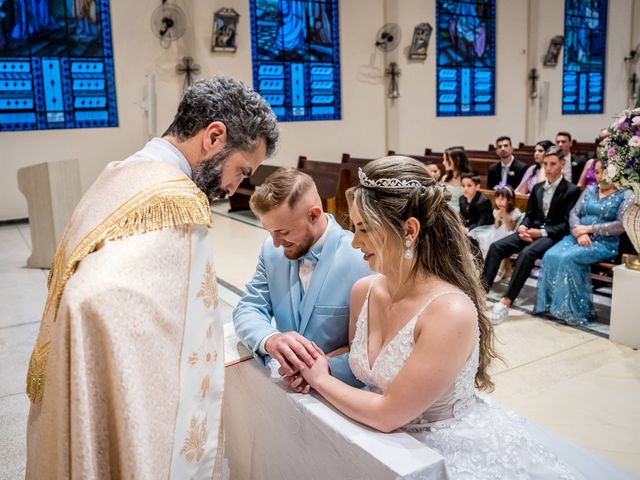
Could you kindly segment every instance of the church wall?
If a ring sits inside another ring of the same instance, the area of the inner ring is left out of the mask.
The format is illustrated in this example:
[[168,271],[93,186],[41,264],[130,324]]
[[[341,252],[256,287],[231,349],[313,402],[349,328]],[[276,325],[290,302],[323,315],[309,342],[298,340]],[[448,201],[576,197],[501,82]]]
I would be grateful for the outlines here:
[[542,67],[542,59],[546,53],[549,41],[554,35],[564,35],[564,3],[556,0],[536,0],[531,3],[532,22],[537,30],[536,41],[532,46],[532,56],[535,63],[530,64],[529,68],[536,67],[540,75],[538,98],[531,103],[531,137],[528,143],[532,143],[541,139],[549,139],[553,141],[557,132],[564,130],[569,131],[578,141],[591,141],[595,139],[600,129],[609,126],[613,116],[627,107],[628,96],[629,92],[624,58],[637,41],[632,44],[631,36],[633,16],[632,0],[608,0],[607,52],[605,68],[606,79],[604,113],[591,115],[562,115],[562,61],[563,49],[557,68]]
[[[431,36],[427,61],[408,61],[407,54],[415,24],[426,21],[435,26],[435,0],[342,0],[340,4],[341,46],[342,121],[333,121],[281,123],[281,147],[269,164],[295,165],[298,154],[325,161],[338,161],[344,151],[360,157],[378,157],[389,148],[401,153],[421,153],[426,146],[439,150],[459,143],[471,148],[484,148],[499,135],[508,134],[516,142],[552,138],[559,129],[570,130],[578,140],[589,141],[620,110],[627,106],[627,78],[623,58],[640,40],[640,6],[633,7],[633,0],[609,0],[605,113],[601,115],[562,116],[561,112],[562,64],[552,69],[542,67],[542,58],[552,35],[563,34],[564,2],[556,0],[497,0],[496,115],[491,117],[439,118],[435,116],[435,32]],[[26,201],[17,188],[16,173],[19,168],[41,162],[78,158],[83,191],[87,189],[108,162],[124,158],[139,148],[150,136],[143,106],[146,89],[146,74],[155,72],[157,97],[157,133],[161,133],[170,122],[178,102],[184,78],[175,74],[176,63],[185,55],[191,55],[202,68],[199,78],[223,72],[252,84],[249,12],[247,0],[229,0],[225,5],[240,12],[238,50],[235,54],[210,52],[213,12],[222,5],[212,0],[176,0],[187,12],[190,27],[184,37],[164,50],[150,31],[149,18],[158,1],[124,2],[115,0],[111,6],[119,127],[107,129],[82,129],[0,133],[0,220],[27,217]],[[375,33],[386,22],[399,23],[403,36],[399,49],[386,55],[374,48]],[[390,61],[396,61],[401,69],[399,98],[393,101],[386,98],[388,81],[384,76],[384,69]],[[540,75],[537,100],[529,100],[527,73],[535,65]]]
[[[149,30],[150,15],[160,3],[154,0],[145,0],[140,2],[111,1],[111,7],[119,123],[119,128],[13,132],[0,132],[0,220],[27,217],[26,201],[17,188],[16,172],[19,168],[45,161],[79,158],[83,191],[87,189],[108,162],[125,158],[140,148],[149,137],[145,113],[141,106],[146,90],[146,74],[155,72],[157,96],[157,133],[161,134],[170,122],[177,106],[184,78],[175,75],[175,65],[183,55],[191,55],[202,70],[198,78],[220,73],[231,75],[252,85],[251,52],[248,0],[230,0],[224,4],[240,13],[238,47],[236,54],[210,52],[213,14],[222,5],[212,0],[175,0],[185,9],[191,26],[184,37],[165,51]],[[355,156],[381,156],[385,147],[384,99],[380,57],[374,57],[374,39],[383,17],[383,0],[351,0],[340,2],[342,111],[342,121],[281,123],[281,142],[279,150],[269,163],[283,165],[295,165],[300,154],[314,159],[339,162],[341,153],[347,152]]]
[[[387,101],[389,114],[389,148],[398,152],[421,154],[427,146],[439,151],[449,146],[463,145],[469,148],[484,149],[500,135],[510,135],[515,142],[524,140],[526,109],[524,99],[526,94],[527,0],[497,0],[496,13],[496,93],[495,116],[481,117],[436,117],[436,63],[435,0],[387,0],[387,21],[398,23],[402,30],[403,38],[400,47],[389,55],[388,61],[396,61],[402,71],[400,78],[400,99]],[[435,28],[430,40],[427,61],[407,60],[407,54],[414,28],[419,22],[428,22]]]
[[[299,155],[304,155],[311,159],[338,162],[343,151],[359,157],[376,157],[384,154],[384,108],[381,58],[374,56],[375,34],[382,23],[383,13],[383,0],[341,0],[339,5],[342,105],[342,119],[338,121],[284,122],[280,124],[281,140],[278,151],[267,163],[277,165],[295,166]],[[196,29],[194,56],[203,67],[203,76],[224,73],[237,77],[252,85],[252,67],[249,8],[247,0],[229,0],[224,5],[235,9],[240,15],[238,49],[235,54],[221,53],[210,53],[212,14],[221,5],[217,1],[194,1],[194,18]]]
[[[623,58],[639,40],[638,26],[632,42],[631,28],[633,15],[632,0],[609,0],[608,36],[607,43],[605,113],[597,115],[561,115],[562,78],[562,57],[556,68],[542,68],[542,60],[551,37],[563,34],[564,2],[557,0],[497,0],[496,42],[496,115],[491,117],[469,117],[439,118],[435,116],[436,98],[436,59],[435,30],[431,38],[428,57],[425,62],[407,60],[407,52],[414,26],[420,22],[430,22],[435,28],[435,0],[386,0],[386,21],[398,23],[404,33],[400,48],[387,55],[387,62],[396,61],[402,72],[400,78],[400,99],[386,101],[389,120],[388,148],[403,153],[421,153],[426,146],[439,150],[454,145],[464,145],[469,148],[485,148],[498,136],[504,134],[511,136],[514,142],[532,143],[543,138],[553,139],[558,130],[569,130],[579,142],[594,139],[601,127],[607,126],[615,114],[627,106],[627,78]],[[536,67],[540,76],[538,83],[538,99],[530,100],[527,76],[531,67]],[[638,23],[640,6],[636,6],[635,17]]]
[[25,197],[18,191],[16,175],[19,168],[43,162],[75,158],[79,159],[81,180],[83,191],[87,189],[107,163],[114,160],[121,160],[137,150],[148,138],[146,117],[142,105],[146,89],[145,74],[155,71],[157,80],[157,105],[158,131],[166,127],[171,120],[180,96],[181,81],[175,76],[175,62],[185,47],[185,40],[174,42],[168,50],[163,49],[149,27],[151,12],[161,3],[154,0],[144,0],[135,2],[111,1],[111,13],[119,126],[114,128],[54,130],[0,133],[0,220],[28,217]]

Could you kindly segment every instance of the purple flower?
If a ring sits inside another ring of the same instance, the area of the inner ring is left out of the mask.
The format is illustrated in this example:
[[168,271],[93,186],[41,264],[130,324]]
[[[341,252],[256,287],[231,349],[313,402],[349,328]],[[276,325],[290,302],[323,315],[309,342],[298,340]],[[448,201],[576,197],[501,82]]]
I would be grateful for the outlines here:
[[619,131],[626,127],[627,122],[627,118],[623,116],[619,118],[612,124],[612,130],[615,131]]
[[610,159],[614,157],[616,153],[615,149],[613,148],[609,148],[607,153],[607,157]]

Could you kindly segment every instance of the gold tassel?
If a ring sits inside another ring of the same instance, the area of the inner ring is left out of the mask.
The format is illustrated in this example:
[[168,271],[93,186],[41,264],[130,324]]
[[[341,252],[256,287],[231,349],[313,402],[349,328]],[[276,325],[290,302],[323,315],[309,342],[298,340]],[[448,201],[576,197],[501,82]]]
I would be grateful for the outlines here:
[[26,382],[26,394],[33,404],[40,402],[43,396],[45,372],[48,354],[50,345],[50,341],[49,341],[41,345],[37,340],[29,362],[29,367]]

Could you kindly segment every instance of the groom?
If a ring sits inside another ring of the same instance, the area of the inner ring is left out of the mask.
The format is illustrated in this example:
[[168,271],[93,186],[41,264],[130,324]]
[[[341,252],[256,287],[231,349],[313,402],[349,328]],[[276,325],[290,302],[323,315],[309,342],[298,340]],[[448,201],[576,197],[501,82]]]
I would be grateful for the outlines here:
[[257,188],[250,201],[251,208],[271,235],[262,245],[256,270],[233,314],[234,326],[239,337],[253,352],[256,359],[266,365],[271,356],[280,363],[282,373],[289,378],[313,363],[317,354],[311,342],[315,342],[324,352],[336,354],[329,361],[331,372],[334,376],[352,385],[361,386],[349,368],[346,347],[349,342],[349,302],[352,286],[358,279],[371,273],[359,252],[351,247],[352,234],[340,227],[331,215],[323,213],[321,200],[311,176],[292,168],[281,168],[270,175],[262,185]]

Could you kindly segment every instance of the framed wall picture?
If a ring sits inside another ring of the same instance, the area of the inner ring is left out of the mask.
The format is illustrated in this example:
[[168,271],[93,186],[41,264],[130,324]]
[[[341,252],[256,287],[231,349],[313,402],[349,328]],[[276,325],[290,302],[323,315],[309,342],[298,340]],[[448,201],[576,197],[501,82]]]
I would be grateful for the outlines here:
[[559,57],[564,41],[564,37],[561,35],[555,35],[550,41],[547,52],[544,58],[543,63],[544,67],[553,67],[557,66],[558,61]]
[[233,8],[222,8],[214,13],[214,19],[212,43],[212,51],[216,51],[235,52],[237,49],[236,40],[239,15]]
[[415,27],[412,40],[411,46],[409,51],[408,58],[414,60],[425,60],[427,57],[427,53],[429,41],[433,28],[429,23],[420,23]]

